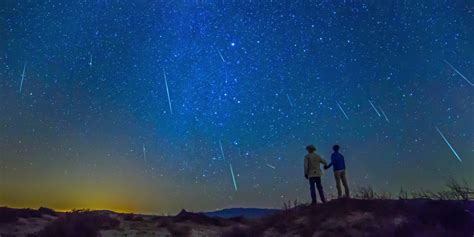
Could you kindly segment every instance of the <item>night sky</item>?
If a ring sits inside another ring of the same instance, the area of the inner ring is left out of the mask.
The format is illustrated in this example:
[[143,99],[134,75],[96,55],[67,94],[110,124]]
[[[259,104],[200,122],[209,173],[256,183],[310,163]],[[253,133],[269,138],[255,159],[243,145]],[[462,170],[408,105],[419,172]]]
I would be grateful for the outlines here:
[[[151,213],[175,213],[182,208],[197,211],[231,207],[281,207],[284,201],[297,199],[303,202],[310,201],[308,184],[303,175],[303,160],[306,145],[314,144],[323,158],[330,159],[332,145],[339,144],[345,157],[350,188],[369,185],[379,192],[391,192],[397,196],[399,190],[440,189],[450,176],[474,184],[474,5],[472,1],[276,1],[124,1],[120,0],[22,1],[4,0],[0,5],[0,205],[19,207],[45,206],[61,210],[84,208]],[[323,185],[327,193],[336,194],[332,170],[324,172]]]

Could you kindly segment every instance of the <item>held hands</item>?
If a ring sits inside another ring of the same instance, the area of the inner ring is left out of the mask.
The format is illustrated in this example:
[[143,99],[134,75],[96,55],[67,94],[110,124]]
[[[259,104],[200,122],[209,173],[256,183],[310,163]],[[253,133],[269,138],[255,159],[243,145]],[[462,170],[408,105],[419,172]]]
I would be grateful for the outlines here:
[[308,179],[308,175],[304,175],[305,178]]
[[325,171],[326,170],[329,168],[326,164],[324,167]]

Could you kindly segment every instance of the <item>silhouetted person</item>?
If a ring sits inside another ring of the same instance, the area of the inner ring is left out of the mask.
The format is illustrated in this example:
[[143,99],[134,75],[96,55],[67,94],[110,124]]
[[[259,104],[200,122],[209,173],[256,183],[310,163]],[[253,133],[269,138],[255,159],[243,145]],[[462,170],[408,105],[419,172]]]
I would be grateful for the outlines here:
[[315,183],[317,188],[322,202],[325,203],[327,199],[325,199],[321,182],[321,172],[320,165],[322,164],[327,165],[327,162],[321,158],[321,156],[315,153],[316,149],[314,145],[309,145],[305,148],[309,153],[305,155],[304,162],[304,175],[306,179],[309,179],[310,189],[311,194],[312,204],[317,204],[316,198],[315,187]]
[[341,198],[342,194],[341,185],[340,186],[341,180],[344,187],[345,195],[345,197],[349,198],[349,190],[346,178],[344,157],[339,151],[340,148],[339,145],[334,145],[333,148],[334,152],[331,156],[331,163],[323,168],[327,169],[333,166],[334,175],[338,192],[338,198]]

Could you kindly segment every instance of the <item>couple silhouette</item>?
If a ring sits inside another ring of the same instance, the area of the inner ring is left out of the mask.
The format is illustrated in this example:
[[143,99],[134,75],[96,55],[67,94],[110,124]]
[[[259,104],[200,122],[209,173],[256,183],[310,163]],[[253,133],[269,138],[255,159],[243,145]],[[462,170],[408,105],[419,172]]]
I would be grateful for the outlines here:
[[321,164],[324,165],[325,170],[333,167],[334,176],[338,193],[338,198],[342,197],[341,181],[344,187],[344,193],[346,198],[349,198],[349,190],[346,177],[344,157],[339,151],[340,148],[339,145],[333,145],[333,152],[331,156],[331,162],[328,164],[320,155],[316,153],[316,147],[313,145],[306,146],[307,153],[304,158],[304,174],[305,178],[309,180],[312,205],[317,203],[316,197],[315,184],[318,190],[320,198],[322,203],[325,203],[326,201],[321,181],[321,177],[322,173],[320,168]]

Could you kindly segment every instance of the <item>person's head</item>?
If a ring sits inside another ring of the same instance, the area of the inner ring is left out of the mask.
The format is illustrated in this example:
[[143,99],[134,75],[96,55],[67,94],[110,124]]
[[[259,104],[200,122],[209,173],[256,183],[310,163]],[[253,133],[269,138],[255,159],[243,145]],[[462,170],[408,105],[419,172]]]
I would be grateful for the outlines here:
[[316,150],[315,146],[311,144],[311,145],[306,146],[306,151],[307,149],[308,153],[312,153]]
[[336,152],[338,152],[340,147],[339,148],[339,144],[338,146],[337,144],[333,146],[333,150]]

